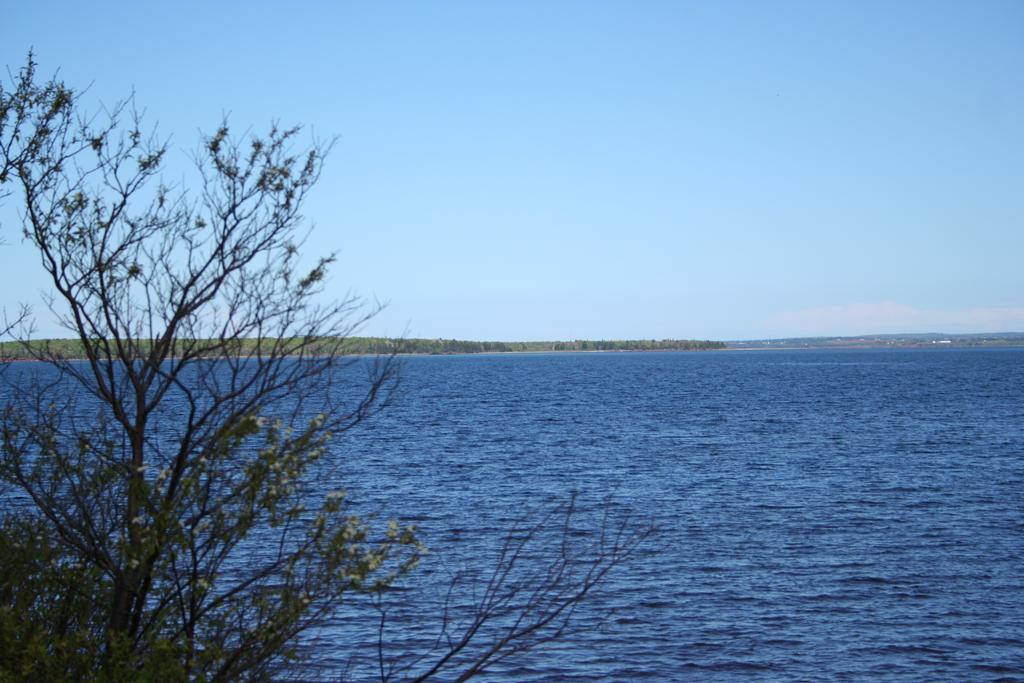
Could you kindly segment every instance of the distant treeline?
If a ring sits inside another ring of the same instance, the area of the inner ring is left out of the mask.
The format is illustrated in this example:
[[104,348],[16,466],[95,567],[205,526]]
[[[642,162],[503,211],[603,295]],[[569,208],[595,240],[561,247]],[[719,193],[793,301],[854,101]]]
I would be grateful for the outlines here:
[[373,344],[396,344],[400,353],[430,354],[528,352],[587,351],[647,351],[680,350],[690,351],[720,349],[726,348],[724,342],[700,340],[595,340],[506,342],[469,341],[450,339],[414,339],[396,340],[362,338],[351,340],[366,342]]
[[[379,337],[352,337],[341,340],[325,340],[312,344],[312,353],[332,351],[351,355],[366,354],[371,355],[396,353],[437,355],[446,354],[585,351],[692,351],[722,349],[727,348],[725,342],[701,340],[593,340],[502,342],[443,339],[395,339]],[[32,340],[28,350],[21,343],[9,342],[0,343],[0,359],[28,359],[34,357],[34,352],[43,352],[65,358],[80,358],[85,356],[80,341],[67,339]],[[256,353],[255,341],[242,339],[238,349],[238,355],[250,355]]]

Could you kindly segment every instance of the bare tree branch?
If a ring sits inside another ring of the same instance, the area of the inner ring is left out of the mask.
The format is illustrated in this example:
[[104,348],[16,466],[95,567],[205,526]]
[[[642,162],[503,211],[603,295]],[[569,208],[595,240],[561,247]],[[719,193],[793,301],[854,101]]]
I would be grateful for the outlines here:
[[505,535],[490,573],[483,580],[474,569],[456,574],[450,581],[441,609],[437,634],[432,646],[414,656],[409,653],[387,654],[385,629],[387,620],[386,593],[376,602],[380,617],[378,640],[378,667],[382,682],[397,676],[404,680],[426,681],[438,677],[459,682],[484,673],[496,664],[575,633],[577,609],[612,570],[635,556],[638,547],[655,531],[651,525],[634,522],[628,514],[613,516],[614,502],[607,498],[602,505],[602,519],[596,528],[581,522],[575,493],[566,504],[539,516],[534,510],[523,515]]

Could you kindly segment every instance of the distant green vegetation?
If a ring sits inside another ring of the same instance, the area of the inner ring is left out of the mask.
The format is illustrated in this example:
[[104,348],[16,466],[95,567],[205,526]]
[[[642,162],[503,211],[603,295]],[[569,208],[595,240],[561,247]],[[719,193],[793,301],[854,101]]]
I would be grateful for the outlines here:
[[[585,351],[692,351],[722,349],[727,348],[725,342],[701,340],[590,340],[503,342],[444,339],[396,339],[380,337],[352,337],[340,340],[340,353],[353,355],[366,354],[372,355],[393,353],[442,355],[447,354]],[[0,359],[29,359],[41,352],[64,358],[79,358],[84,356],[81,343],[77,340],[65,339],[43,339],[30,342],[31,348],[27,349],[20,343],[10,342],[0,343]],[[242,340],[237,351],[238,355],[254,355],[258,351],[254,340]],[[335,352],[337,340],[330,339],[321,342],[325,352],[329,347]],[[316,353],[317,345],[313,344],[311,353]]]
[[351,341],[369,343],[374,346],[374,352],[383,344],[397,344],[399,352],[423,354],[534,352],[587,351],[621,351],[708,350],[725,348],[724,342],[692,340],[589,340],[555,341],[498,342],[453,340],[443,339],[417,339],[395,340],[364,338],[356,338]]

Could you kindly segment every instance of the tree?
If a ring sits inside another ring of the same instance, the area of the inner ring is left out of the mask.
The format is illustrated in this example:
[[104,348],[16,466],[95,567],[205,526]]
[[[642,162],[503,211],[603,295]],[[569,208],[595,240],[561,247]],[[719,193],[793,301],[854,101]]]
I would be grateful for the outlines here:
[[[78,94],[55,79],[39,85],[31,55],[9,91],[0,90],[0,188],[14,188],[23,199],[24,237],[37,251],[54,290],[46,305],[81,346],[83,358],[69,359],[57,345],[33,342],[30,324],[17,326],[23,351],[52,370],[31,380],[22,368],[9,368],[0,457],[0,479],[5,485],[0,552],[11,559],[0,574],[0,675],[48,678],[198,678],[211,681],[271,677],[293,663],[300,634],[341,607],[344,596],[360,591],[386,604],[388,587],[416,566],[425,551],[413,528],[393,522],[378,530],[348,512],[343,491],[324,492],[317,482],[341,465],[324,456],[333,440],[386,404],[399,370],[393,353],[370,361],[343,355],[344,339],[377,311],[354,297],[323,303],[322,284],[333,257],[325,256],[301,269],[302,201],[318,178],[329,144],[299,145],[300,129],[274,127],[263,137],[235,138],[225,122],[195,153],[199,192],[167,184],[160,177],[168,145],[146,130],[128,101],[93,119],[81,114]],[[502,610],[489,603],[448,651],[428,654],[440,664],[424,669],[431,676],[458,660],[462,676],[477,674],[499,658],[565,633],[574,607],[645,535],[622,522],[610,544],[607,524],[596,532],[596,553],[568,554],[570,507],[550,565],[536,567],[539,584],[511,583],[512,569],[523,566],[522,534],[512,536],[495,572]],[[482,644],[482,624],[505,624],[511,615],[507,595],[545,595],[543,601],[518,605],[512,629]],[[532,542],[551,521],[544,518],[525,538]]]

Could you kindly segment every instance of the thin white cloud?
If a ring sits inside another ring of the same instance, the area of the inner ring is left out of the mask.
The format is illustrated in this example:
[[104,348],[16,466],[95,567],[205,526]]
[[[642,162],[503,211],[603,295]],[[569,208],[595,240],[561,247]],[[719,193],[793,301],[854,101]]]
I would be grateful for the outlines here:
[[817,336],[928,332],[1003,332],[1024,330],[1024,307],[978,307],[962,309],[920,309],[893,302],[861,303],[814,308],[783,312],[773,317],[769,325],[780,331],[777,336]]

